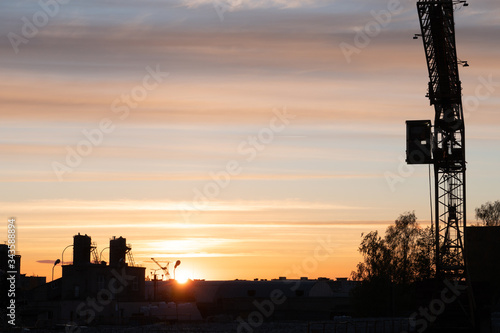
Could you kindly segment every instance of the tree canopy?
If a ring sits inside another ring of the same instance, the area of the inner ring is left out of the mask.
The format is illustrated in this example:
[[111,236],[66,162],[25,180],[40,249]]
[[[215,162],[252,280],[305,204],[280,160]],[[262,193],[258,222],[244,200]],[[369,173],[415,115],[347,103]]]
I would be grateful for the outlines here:
[[500,226],[500,201],[496,200],[498,201],[492,202],[488,202],[475,209],[476,218],[482,221],[485,226]]
[[416,282],[427,280],[435,276],[434,255],[434,234],[431,227],[421,228],[418,223],[414,212],[406,212],[398,217],[393,225],[388,226],[383,237],[376,231],[363,235],[359,250],[364,260],[357,265],[357,270],[352,272],[351,276],[354,280],[361,281],[351,292],[354,307],[358,315],[364,316],[407,315],[407,311],[414,308],[417,295],[415,287]]
[[430,278],[434,275],[433,257],[434,241],[433,232],[430,227],[423,229],[419,226],[414,212],[407,212],[400,215],[393,225],[389,226],[386,230],[384,238],[379,235],[377,231],[373,231],[364,236],[358,249],[365,259],[357,265],[357,270],[352,272],[352,279],[357,280],[370,281],[376,279],[387,279],[388,281],[405,284]]

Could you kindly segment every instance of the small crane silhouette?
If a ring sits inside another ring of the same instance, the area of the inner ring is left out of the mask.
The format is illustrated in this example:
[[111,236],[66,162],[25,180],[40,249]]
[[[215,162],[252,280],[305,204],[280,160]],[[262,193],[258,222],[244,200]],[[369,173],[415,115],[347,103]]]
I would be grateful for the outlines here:
[[157,264],[164,272],[167,279],[170,279],[170,274],[168,268],[170,263],[169,260],[166,264],[166,266],[161,266],[160,263],[153,258],[151,258],[153,262]]

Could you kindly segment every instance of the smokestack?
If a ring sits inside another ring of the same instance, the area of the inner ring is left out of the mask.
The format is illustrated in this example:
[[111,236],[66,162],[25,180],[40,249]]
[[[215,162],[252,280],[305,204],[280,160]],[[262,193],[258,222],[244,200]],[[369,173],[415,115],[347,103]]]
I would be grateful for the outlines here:
[[109,265],[112,266],[118,266],[125,265],[126,263],[126,253],[131,249],[127,247],[126,243],[126,239],[122,237],[117,238],[113,236],[113,237],[110,241],[110,250]]
[[80,235],[80,233],[74,236],[73,260],[73,265],[83,265],[90,264],[91,244],[91,237],[84,235]]

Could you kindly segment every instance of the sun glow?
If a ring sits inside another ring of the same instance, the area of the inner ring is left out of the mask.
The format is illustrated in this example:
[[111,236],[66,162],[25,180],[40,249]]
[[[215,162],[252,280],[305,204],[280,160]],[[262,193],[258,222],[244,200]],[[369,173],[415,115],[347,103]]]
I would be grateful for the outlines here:
[[177,272],[175,278],[178,283],[182,284],[186,283],[189,279],[189,277],[181,272]]

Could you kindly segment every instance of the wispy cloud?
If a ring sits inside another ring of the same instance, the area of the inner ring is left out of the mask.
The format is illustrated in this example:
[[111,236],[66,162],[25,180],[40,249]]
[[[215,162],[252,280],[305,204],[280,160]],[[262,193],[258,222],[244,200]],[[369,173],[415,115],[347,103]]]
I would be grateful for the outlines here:
[[[229,7],[233,8],[234,10],[243,9],[271,8],[300,8],[312,6],[318,6],[327,2],[323,0],[224,0],[223,3]],[[210,5],[217,4],[217,0],[181,0],[185,5],[189,7],[194,8],[204,5]]]
[[[97,201],[89,200],[39,200],[35,201],[27,201],[20,203],[9,204],[10,208],[14,210],[21,210],[28,207],[30,210],[45,211],[72,211],[72,212],[89,210],[94,211],[140,211],[144,212],[153,211],[180,211],[189,210],[190,206],[183,201],[167,201],[125,200],[101,200]],[[370,207],[339,205],[326,203],[312,202],[291,199],[289,200],[277,200],[247,201],[238,200],[228,201],[215,200],[207,203],[202,211],[226,211],[239,212],[277,210],[351,210],[370,209]],[[8,205],[4,201],[1,205]]]
[[51,264],[53,265],[55,261],[53,260],[38,260],[35,262],[45,264]]

